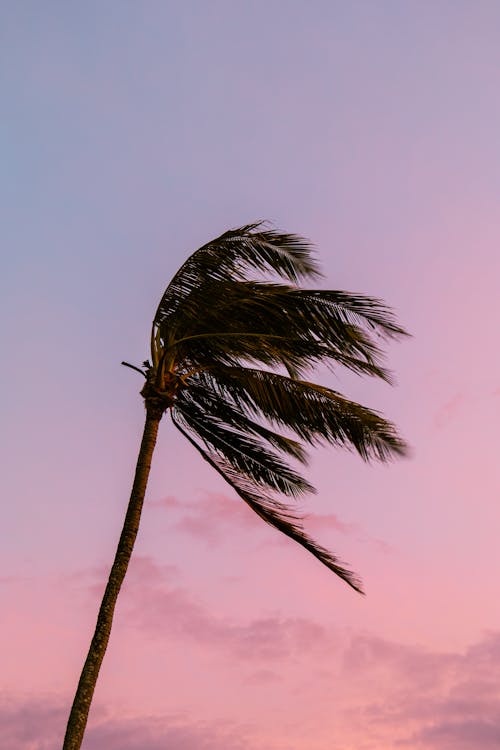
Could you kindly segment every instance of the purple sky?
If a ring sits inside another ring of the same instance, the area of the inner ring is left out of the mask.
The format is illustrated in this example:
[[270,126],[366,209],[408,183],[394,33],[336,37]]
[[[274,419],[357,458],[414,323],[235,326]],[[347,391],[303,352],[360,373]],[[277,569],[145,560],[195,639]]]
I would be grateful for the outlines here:
[[227,228],[262,218],[314,241],[325,273],[324,286],[378,295],[392,305],[413,338],[388,348],[398,387],[319,372],[318,379],[387,414],[412,445],[412,459],[388,466],[366,466],[356,457],[327,449],[314,451],[308,476],[319,491],[303,505],[310,531],[362,575],[368,595],[362,599],[304,552],[254,518],[167,423],[162,426],[134,560],[121,598],[83,750],[426,750],[487,750],[500,746],[499,462],[500,372],[499,347],[500,199],[500,6],[495,0],[250,2],[33,2],[4,4],[0,26],[2,265],[2,474],[0,745],[8,750],[57,750],[123,519],[143,423],[139,376],[119,366],[122,359],[140,364],[148,355],[149,326],[159,297],[175,270],[191,251]]

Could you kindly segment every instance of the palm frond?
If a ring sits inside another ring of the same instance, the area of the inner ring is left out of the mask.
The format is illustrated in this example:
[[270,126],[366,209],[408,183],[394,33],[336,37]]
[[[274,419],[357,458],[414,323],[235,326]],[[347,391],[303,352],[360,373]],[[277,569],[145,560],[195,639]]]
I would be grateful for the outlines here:
[[315,492],[314,488],[305,479],[292,469],[277,455],[256,438],[227,427],[217,415],[202,411],[196,403],[191,400],[188,393],[184,398],[179,398],[175,405],[175,413],[180,415],[185,423],[205,444],[210,449],[214,451],[221,457],[237,472],[250,478],[259,485],[292,497],[296,497],[307,492]]
[[229,403],[227,399],[222,399],[212,390],[194,380],[187,391],[181,391],[176,403],[177,407],[181,408],[186,399],[195,404],[203,415],[214,415],[223,423],[240,432],[256,435],[264,440],[275,449],[305,464],[307,463],[307,454],[301,443],[289,437],[282,435],[251,419],[240,409]]
[[[373,335],[380,337],[401,335],[405,332],[395,324],[389,311],[375,300],[368,298],[364,307],[362,298],[344,293],[297,289],[283,285],[266,283],[212,280],[204,283],[186,298],[182,307],[159,325],[156,336],[160,349],[176,360],[188,357],[199,364],[213,357],[226,364],[234,364],[246,360],[267,365],[284,366],[298,376],[322,360],[331,367],[340,365],[359,373],[374,375],[390,382],[390,375],[382,365],[383,353]],[[199,315],[200,308],[205,310],[204,316]],[[207,297],[211,303],[207,306]]]
[[171,351],[173,360],[189,362],[190,366],[201,370],[220,365],[237,366],[248,364],[276,367],[284,367],[298,377],[314,366],[322,362],[334,370],[332,362],[360,374],[375,376],[391,383],[391,374],[379,364],[329,348],[315,341],[308,341],[291,337],[287,338],[265,333],[247,334],[221,333],[193,337],[177,344]]
[[154,318],[154,326],[158,325],[180,306],[191,291],[208,279],[217,280],[244,279],[248,270],[267,271],[295,282],[300,279],[317,277],[321,275],[312,254],[311,245],[304,239],[294,234],[287,234],[264,228],[261,221],[228,231],[200,248],[189,257],[173,278],[161,299]]
[[325,305],[329,310],[332,317],[328,320],[337,319],[341,322],[370,328],[378,335],[385,338],[396,338],[409,335],[407,331],[398,324],[393,311],[380,300],[369,296],[338,290],[308,290],[298,290],[299,295],[309,299],[317,305]]
[[353,448],[366,460],[374,459],[385,461],[392,457],[406,455],[406,445],[399,437],[394,426],[377,413],[345,398],[333,390],[305,381],[293,379],[280,374],[248,368],[226,367],[220,366],[213,372],[207,371],[199,374],[199,379],[221,397],[227,398],[239,408],[253,415],[263,416],[274,424],[291,429],[302,439],[310,443],[328,442],[347,448]]
[[301,525],[301,518],[290,512],[287,507],[269,495],[260,493],[254,483],[237,471],[221,457],[208,449],[202,448],[197,442],[179,422],[178,415],[171,414],[172,421],[175,426],[202,456],[225,480],[253,511],[267,523],[302,546],[328,568],[359,593],[363,594],[361,582],[357,576],[351,571],[335,556],[328,550],[315,542],[312,538],[307,535]]

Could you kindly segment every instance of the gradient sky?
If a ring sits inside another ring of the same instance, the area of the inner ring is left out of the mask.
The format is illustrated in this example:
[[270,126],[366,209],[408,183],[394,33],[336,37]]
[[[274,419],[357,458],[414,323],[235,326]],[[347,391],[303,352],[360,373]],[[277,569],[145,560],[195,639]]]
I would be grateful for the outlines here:
[[157,301],[176,268],[196,247],[230,227],[262,218],[314,241],[325,273],[325,286],[377,295],[391,304],[414,338],[390,346],[387,358],[399,381],[396,388],[340,374],[318,378],[394,419],[412,447],[412,458],[389,466],[366,466],[356,457],[329,449],[314,451],[308,475],[319,492],[304,503],[308,529],[362,575],[368,595],[361,598],[304,552],[254,517],[167,423],[162,426],[134,559],[122,593],[92,710],[84,750],[474,750],[500,747],[500,596],[499,346],[500,199],[500,4],[494,0],[327,0],[35,2],[2,3],[0,26],[2,265],[2,472],[0,746],[6,750],[58,750],[122,521],[144,420],[139,376],[119,365],[122,359],[140,364],[148,355],[149,326]]

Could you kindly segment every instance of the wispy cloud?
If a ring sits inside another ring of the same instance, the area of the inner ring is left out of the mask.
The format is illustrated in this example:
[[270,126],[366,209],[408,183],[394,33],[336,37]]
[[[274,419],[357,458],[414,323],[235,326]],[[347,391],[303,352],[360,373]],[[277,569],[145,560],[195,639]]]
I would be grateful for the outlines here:
[[342,534],[353,534],[359,531],[359,526],[356,524],[343,522],[335,513],[321,514],[312,512],[305,514],[305,524],[310,531],[316,532],[327,529],[335,531]]
[[[262,521],[238,498],[233,498],[220,493],[207,493],[202,497],[195,500],[181,501],[171,496],[150,503],[154,508],[167,510],[171,513],[172,523],[175,529],[197,538],[211,543],[223,540],[229,530],[238,531],[255,532],[264,528]],[[304,524],[307,529],[315,533],[321,530],[327,530],[342,534],[354,534],[360,530],[356,524],[345,523],[334,513],[322,514],[305,511],[304,516]],[[281,535],[276,535],[278,540]]]
[[[134,554],[131,559],[123,587],[124,592],[130,588],[134,588],[137,583],[151,587],[177,582],[179,575],[179,570],[175,565],[161,564],[153,560],[150,556]],[[94,598],[101,597],[110,572],[110,564],[90,567],[85,569],[64,574],[61,578],[62,583],[67,582],[81,586]]]
[[220,493],[208,493],[201,498],[194,500],[180,501],[172,496],[150,503],[157,508],[163,508],[171,512],[173,526],[178,530],[209,542],[220,540],[227,532],[228,528],[246,531],[253,531],[260,528],[262,523],[248,507],[238,498],[232,498]]
[[144,630],[151,636],[163,638],[167,635],[197,643],[198,645],[222,649],[233,657],[265,661],[285,659],[294,654],[316,651],[325,645],[326,631],[321,625],[305,618],[287,618],[276,616],[261,618],[243,624],[214,614],[185,587],[173,586],[170,572],[159,566],[151,559],[142,557],[131,564],[131,574],[124,587],[129,591],[124,598],[126,626]]

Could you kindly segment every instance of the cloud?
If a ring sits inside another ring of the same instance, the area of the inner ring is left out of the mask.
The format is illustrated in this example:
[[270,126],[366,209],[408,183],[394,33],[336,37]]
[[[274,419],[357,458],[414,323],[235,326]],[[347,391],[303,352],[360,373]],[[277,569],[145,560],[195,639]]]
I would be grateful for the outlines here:
[[472,720],[459,720],[452,722],[439,722],[421,731],[413,738],[413,742],[418,741],[423,747],[434,748],[441,750],[478,750],[476,748],[496,750],[500,747],[500,712],[497,708],[497,714],[494,721]]
[[262,522],[239,498],[232,498],[220,493],[208,493],[201,499],[182,502],[171,496],[152,503],[153,507],[167,509],[174,513],[174,528],[190,535],[211,543],[222,539],[229,528],[235,530],[252,531],[261,528]]
[[[327,633],[323,626],[306,618],[289,618],[277,616],[259,617],[245,624],[213,613],[186,588],[176,584],[178,573],[174,566],[158,565],[151,557],[137,556],[131,560],[128,574],[123,586],[120,605],[123,609],[122,627],[138,629],[147,633],[148,638],[173,638],[203,647],[221,650],[233,659],[265,661],[277,661],[305,654],[316,653],[323,647],[327,646]],[[103,592],[103,570],[95,568],[80,577],[87,582],[89,592],[94,596]]]
[[354,637],[344,655],[343,672],[350,677],[351,687],[360,681],[374,693],[373,697],[347,712],[350,721],[362,721],[366,731],[374,737],[396,740],[398,745],[416,750],[473,750],[479,748],[498,748],[500,744],[500,683],[497,677],[500,649],[500,633],[491,633],[462,653],[433,652],[419,647],[398,644],[369,636]]
[[121,719],[109,720],[90,728],[87,734],[84,750],[153,750],[165,750],[170,747],[179,750],[220,750],[220,748],[234,748],[234,750],[250,750],[250,744],[245,738],[240,728],[225,722],[189,721],[176,717],[168,719],[153,716],[130,719]]
[[359,531],[359,526],[356,524],[342,522],[336,514],[331,513],[327,514],[307,513],[305,517],[305,524],[308,530],[314,532],[321,531],[326,529],[333,530],[340,533],[349,535]]
[[[198,500],[181,501],[171,496],[150,503],[153,507],[167,509],[172,514],[175,529],[210,543],[222,540],[227,537],[228,530],[253,532],[264,528],[263,521],[238,498],[232,498],[220,493],[208,493]],[[313,533],[323,530],[331,530],[343,534],[352,534],[360,530],[357,525],[343,522],[335,513],[321,514],[311,512],[304,515],[304,526]],[[278,533],[277,540],[282,537]]]
[[58,737],[61,742],[66,712],[60,701],[48,698],[43,700],[30,700],[16,699],[3,695],[0,707],[0,747],[10,750],[54,750]]
[[[400,643],[369,634],[352,633],[311,619],[274,614],[248,619],[228,617],[210,609],[193,591],[179,584],[178,572],[145,556],[134,559],[125,585],[120,622],[122,638],[135,629],[143,641],[152,642],[161,661],[161,642],[168,643],[170,652],[189,653],[194,661],[207,659],[223,671],[212,674],[222,701],[228,689],[231,700],[230,717],[239,721],[248,720],[246,701],[254,702],[259,695],[263,708],[271,701],[278,723],[290,711],[299,726],[308,728],[313,716],[319,727],[311,733],[308,750],[329,750],[325,734],[334,730],[344,750],[372,750],[406,748],[413,750],[487,750],[499,746],[500,712],[500,682],[496,671],[500,658],[500,632],[491,632],[463,651],[434,650],[417,645]],[[205,747],[211,750],[211,742],[231,748],[230,729],[200,730],[200,724],[186,724],[170,716],[168,724],[152,719],[115,720],[105,718],[94,723],[87,750],[103,747],[136,750],[141,742],[144,750],[172,746],[178,748]],[[56,745],[32,744],[28,735],[10,733],[0,747],[27,750],[55,750]],[[263,746],[274,747],[273,729],[260,715],[255,723],[264,734]],[[15,724],[29,728],[30,722],[19,714]],[[299,741],[285,746],[291,750],[303,749]],[[43,721],[57,720],[56,714]]]
[[325,630],[321,625],[303,618],[284,618],[277,616],[256,619],[245,625],[214,614],[201,603],[184,587],[171,587],[166,577],[158,576],[157,572],[151,575],[150,569],[155,567],[151,560],[148,565],[142,564],[143,572],[136,570],[128,584],[133,587],[133,594],[127,597],[125,607],[126,611],[124,619],[128,626],[143,629],[150,635],[163,638],[167,635],[194,642],[199,645],[222,649],[234,657],[267,661],[285,659],[295,654],[317,650],[325,641]]
[[386,542],[366,534],[363,530],[361,525],[357,523],[347,523],[343,521],[334,513],[323,514],[313,513],[307,513],[304,518],[304,525],[308,532],[316,536],[327,530],[350,536],[355,535],[356,539],[362,542],[376,547],[378,551],[384,554],[390,554],[394,551],[393,547]]
[[[360,750],[397,749],[426,750],[492,750],[500,744],[500,686],[497,673],[500,648],[500,633],[490,633],[463,652],[442,652],[385,640],[369,634],[345,635],[332,628],[318,631],[307,622],[270,618],[228,630],[232,648],[241,648],[262,640],[275,651],[277,636],[285,645],[281,657],[288,655],[275,669],[267,660],[258,662],[248,671],[238,660],[229,662],[235,674],[231,689],[239,691],[224,707],[221,718],[208,720],[191,719],[200,714],[199,710],[188,713],[186,707],[176,713],[167,704],[162,715],[134,709],[134,714],[113,712],[97,703],[92,710],[84,750],[161,750],[171,747],[180,750],[213,750],[223,748],[238,750],[259,750],[263,747],[297,750],[331,750],[331,736],[336,736],[337,747]],[[3,695],[0,704],[0,747],[10,750],[56,750],[60,747],[71,697],[48,696],[31,699]],[[306,660],[290,680],[282,680],[281,668],[295,657],[289,643],[315,640],[319,634],[317,652],[309,651]],[[222,675],[212,674],[211,679],[224,700]],[[345,649],[332,657],[329,647],[342,639]],[[253,703],[256,695],[263,701],[258,710]],[[211,706],[208,693],[203,705]],[[273,708],[266,716],[266,705]]]
[[[171,748],[178,750],[219,750],[227,747],[236,750],[257,750],[245,737],[244,728],[230,721],[191,721],[184,716],[174,715],[165,717],[153,716],[124,717],[107,715],[103,707],[93,706],[83,745],[83,750],[161,750]],[[42,699],[8,699],[4,697],[0,710],[0,746],[6,750],[56,750],[62,743],[70,705],[55,696]]]
[[[132,589],[138,586],[142,587],[146,585],[153,587],[175,582],[179,576],[179,570],[176,565],[159,564],[148,555],[139,555],[134,553],[131,558],[122,590]],[[88,567],[84,570],[74,571],[60,576],[61,583],[79,584],[95,599],[101,599],[110,571],[110,564]]]

